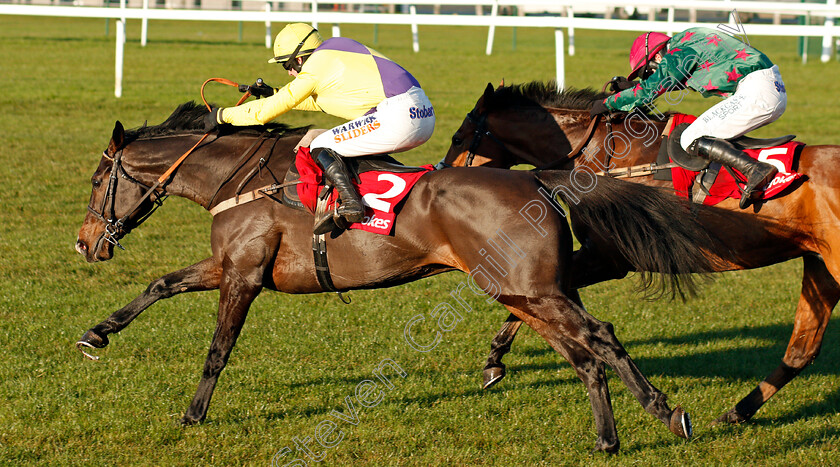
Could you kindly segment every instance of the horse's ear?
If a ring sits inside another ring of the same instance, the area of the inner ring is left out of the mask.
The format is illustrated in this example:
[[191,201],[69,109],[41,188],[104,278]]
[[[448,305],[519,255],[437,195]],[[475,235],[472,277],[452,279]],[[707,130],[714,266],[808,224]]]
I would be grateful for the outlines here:
[[109,151],[112,155],[123,148],[125,136],[124,128],[120,121],[116,121],[115,126],[112,133],[112,137],[109,146]]
[[487,108],[491,106],[494,98],[495,90],[492,84],[488,82],[483,95],[479,100],[476,105],[476,110],[480,113],[484,112]]

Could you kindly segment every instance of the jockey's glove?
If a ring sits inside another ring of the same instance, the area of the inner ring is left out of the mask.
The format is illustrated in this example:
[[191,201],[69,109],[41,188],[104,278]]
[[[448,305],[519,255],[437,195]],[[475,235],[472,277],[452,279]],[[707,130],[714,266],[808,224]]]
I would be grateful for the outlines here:
[[603,101],[598,100],[594,103],[590,111],[590,116],[592,117],[609,112],[609,110]]
[[204,131],[208,133],[219,130],[220,125],[226,124],[222,119],[222,108],[211,108],[210,112],[205,116],[204,121]]
[[259,99],[263,97],[269,97],[275,94],[275,89],[268,85],[263,82],[261,78],[251,85],[239,85],[239,92],[248,92],[252,95]]
[[624,90],[632,88],[636,86],[638,82],[629,80],[625,77],[621,76],[614,76],[610,81],[610,90],[614,93],[620,92]]

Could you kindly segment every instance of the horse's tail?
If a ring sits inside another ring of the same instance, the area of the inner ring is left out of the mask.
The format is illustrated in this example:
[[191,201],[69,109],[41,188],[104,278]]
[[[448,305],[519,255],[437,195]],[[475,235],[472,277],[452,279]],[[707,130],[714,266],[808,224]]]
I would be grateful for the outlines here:
[[678,294],[684,298],[684,291],[693,294],[697,287],[695,273],[709,273],[717,270],[719,259],[729,257],[729,249],[702,226],[697,217],[696,206],[655,188],[605,177],[593,177],[594,183],[584,189],[574,182],[575,173],[568,171],[540,171],[536,177],[554,196],[558,195],[568,205],[575,224],[584,226],[604,239],[611,242],[617,250],[640,274],[641,288],[647,291],[649,299],[669,293],[672,298]]

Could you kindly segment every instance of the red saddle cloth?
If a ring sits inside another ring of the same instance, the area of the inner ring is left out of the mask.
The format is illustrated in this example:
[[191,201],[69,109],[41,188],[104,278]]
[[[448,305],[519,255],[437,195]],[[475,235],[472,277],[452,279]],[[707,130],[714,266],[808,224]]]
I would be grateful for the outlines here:
[[[751,157],[773,165],[780,171],[765,188],[761,199],[770,199],[780,194],[802,175],[792,170],[792,165],[797,151],[804,143],[792,141],[779,146],[759,149],[746,149],[745,152]],[[741,195],[736,182],[728,170],[722,167],[715,181],[709,190],[710,194],[703,201],[703,205],[715,205],[728,198],[740,199]],[[693,172],[680,167],[671,168],[673,184],[676,194],[687,199],[698,172]],[[681,114],[676,114],[673,120],[672,128],[682,123],[690,123],[696,120],[696,116]],[[733,169],[743,179],[747,178],[738,171]]]
[[[435,168],[431,165],[423,165],[420,171],[403,173],[398,173],[372,170],[359,173],[360,185],[353,181],[355,187],[362,198],[365,206],[365,216],[363,222],[350,224],[349,229],[358,229],[380,234],[388,235],[392,232],[396,215],[395,209],[410,191],[418,179]],[[295,163],[300,176],[300,182],[296,188],[300,200],[310,212],[315,213],[318,194],[324,186],[323,171],[312,159],[308,148],[303,147],[298,150]],[[329,200],[329,208],[333,207],[338,197],[334,189]]]

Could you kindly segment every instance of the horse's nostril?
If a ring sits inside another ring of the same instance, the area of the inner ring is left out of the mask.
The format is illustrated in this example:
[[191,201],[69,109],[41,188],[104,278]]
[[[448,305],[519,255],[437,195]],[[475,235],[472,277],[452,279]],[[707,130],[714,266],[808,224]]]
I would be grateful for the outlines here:
[[87,245],[83,242],[81,240],[77,240],[75,244],[75,250],[79,253],[84,255],[86,253],[87,249]]

